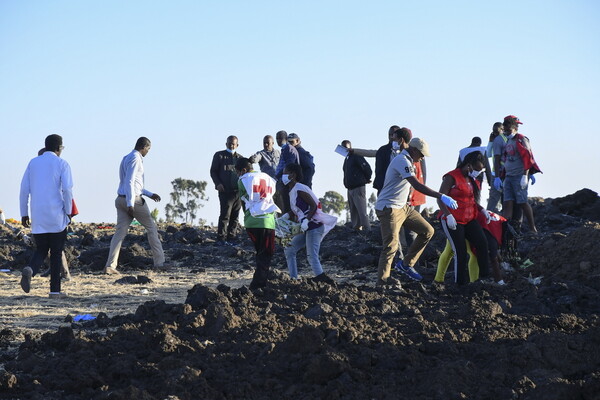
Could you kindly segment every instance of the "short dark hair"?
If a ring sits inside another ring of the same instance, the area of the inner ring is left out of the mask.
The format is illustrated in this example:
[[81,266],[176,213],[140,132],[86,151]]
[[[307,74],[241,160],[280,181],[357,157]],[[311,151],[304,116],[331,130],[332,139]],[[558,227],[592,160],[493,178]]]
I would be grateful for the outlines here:
[[228,136],[226,141],[228,142],[229,141],[234,139],[239,141],[240,140],[236,137],[238,136],[233,135],[229,135],[231,136]]
[[278,138],[280,137],[286,140],[287,140],[288,134],[285,130],[281,130],[276,133],[276,138]]
[[501,122],[497,122],[495,123],[494,123],[493,127],[493,131],[497,130],[500,126],[503,126],[503,123]]
[[143,149],[148,146],[151,145],[151,141],[146,137],[140,137],[136,142],[135,146],[135,150],[139,150]]
[[393,125],[389,128],[388,133],[388,134],[392,134],[393,133],[399,129],[400,129],[400,127],[396,125]]
[[248,158],[240,158],[236,161],[235,165],[235,169],[238,171],[242,171],[240,170],[246,169],[249,171],[253,170],[252,169],[252,164]]
[[477,137],[473,137],[471,143],[472,146],[480,146],[482,144],[482,140],[481,138],[476,136]]
[[403,139],[405,143],[409,143],[412,138],[412,134],[411,130],[405,127],[401,127],[393,133],[398,137]]
[[45,149],[48,151],[58,151],[60,147],[63,143],[62,137],[60,135],[56,134],[51,134],[45,138]]
[[350,144],[351,147],[351,143],[350,140],[344,140],[341,142],[341,146],[344,147],[347,145],[345,144]]
[[294,163],[290,164],[287,164],[284,169],[295,174],[296,177],[296,181],[302,181],[303,179],[302,167],[298,164]]

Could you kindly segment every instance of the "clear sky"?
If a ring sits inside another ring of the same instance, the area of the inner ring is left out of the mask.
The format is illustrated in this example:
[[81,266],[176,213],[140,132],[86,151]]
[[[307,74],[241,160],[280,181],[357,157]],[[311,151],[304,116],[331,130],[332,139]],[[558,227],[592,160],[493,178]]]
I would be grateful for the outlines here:
[[241,154],[247,156],[262,148],[262,137],[282,129],[297,133],[314,157],[317,168],[313,188],[318,196],[331,189],[346,194],[342,184],[342,157],[332,151],[345,138],[356,147],[376,149],[387,142],[387,129],[394,124],[405,126],[430,143],[428,186],[438,190],[442,175],[454,167],[459,149],[468,145],[474,135],[487,141],[493,123],[512,113],[525,122],[520,131],[529,136],[538,163],[543,171],[529,196],[560,197],[585,187],[600,191],[599,129],[597,121],[600,105],[600,2],[594,1],[318,1],[36,1],[0,0],[0,138],[2,143],[0,205],[9,217],[20,219],[18,203],[20,181],[29,159],[36,155],[48,134],[62,134],[66,148],[61,156],[70,163],[74,177],[74,192],[83,222],[116,222],[114,200],[118,183],[118,168],[121,158],[132,149],[138,136],[150,137],[154,146],[145,159],[146,188],[164,197],[158,205],[162,218],[174,177],[208,181],[209,201],[199,215],[213,224],[218,220],[218,199],[208,173],[213,153],[223,149],[227,135],[238,135]]

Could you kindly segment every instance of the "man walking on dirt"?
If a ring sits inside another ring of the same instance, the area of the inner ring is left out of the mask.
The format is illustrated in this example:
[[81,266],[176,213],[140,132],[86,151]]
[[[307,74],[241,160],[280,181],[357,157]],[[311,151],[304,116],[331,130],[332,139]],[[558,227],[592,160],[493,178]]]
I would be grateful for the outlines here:
[[449,207],[455,209],[458,205],[451,197],[437,192],[422,184],[415,178],[414,169],[414,164],[430,154],[428,144],[420,138],[413,138],[409,129],[401,128],[393,133],[394,147],[402,149],[400,154],[392,160],[386,173],[383,186],[376,203],[375,208],[379,219],[382,239],[382,249],[378,265],[378,275],[377,286],[400,287],[400,282],[390,277],[391,266],[398,247],[400,228],[404,225],[417,234],[406,255],[393,267],[398,271],[417,281],[423,279],[414,267],[424,249],[434,234],[434,229],[423,217],[408,204],[409,191],[412,187],[428,196],[440,199]]
[[122,159],[119,170],[120,183],[118,189],[118,195],[115,201],[115,206],[117,210],[117,223],[114,236],[111,241],[108,259],[104,270],[104,274],[119,274],[116,268],[121,246],[130,225],[134,218],[145,227],[153,256],[154,268],[163,269],[165,260],[164,252],[158,234],[157,226],[150,214],[149,208],[142,196],[146,196],[157,202],[161,201],[161,196],[144,189],[144,175],[143,158],[150,152],[151,142],[147,137],[140,137],[137,141],[134,149]]
[[[60,156],[64,148],[62,137],[55,134],[46,137],[44,153],[30,161],[22,179],[20,193],[20,207],[23,227],[30,227],[36,243],[36,250],[29,265],[22,270],[21,287],[27,294],[30,290],[31,278],[38,273],[39,268],[50,250],[51,271],[50,278],[50,298],[59,298],[66,297],[65,293],[61,292],[61,259],[66,239],[66,229],[72,215],[72,188],[73,184],[70,165]],[[31,222],[29,216],[29,202],[31,198]]]

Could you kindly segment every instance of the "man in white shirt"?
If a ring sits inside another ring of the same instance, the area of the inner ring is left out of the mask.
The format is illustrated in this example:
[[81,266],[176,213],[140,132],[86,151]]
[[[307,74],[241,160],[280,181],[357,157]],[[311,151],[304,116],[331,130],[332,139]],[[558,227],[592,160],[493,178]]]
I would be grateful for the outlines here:
[[[60,157],[64,148],[61,136],[53,134],[45,138],[45,152],[30,161],[22,179],[20,193],[20,208],[23,226],[30,227],[36,243],[36,250],[29,265],[22,270],[21,287],[27,294],[30,290],[31,279],[38,271],[49,250],[51,263],[50,298],[66,298],[66,294],[61,292],[61,259],[66,239],[66,228],[70,221],[72,210],[72,188],[73,184],[70,165]],[[29,217],[29,207],[31,212],[31,221]]]
[[109,254],[104,273],[109,274],[119,274],[116,268],[121,246],[130,225],[134,218],[146,228],[149,242],[153,256],[154,268],[164,269],[165,255],[158,234],[157,226],[150,214],[149,208],[142,196],[146,196],[157,202],[162,199],[158,194],[150,192],[144,188],[144,176],[143,159],[148,153],[151,147],[150,139],[141,136],[137,141],[134,149],[122,159],[119,171],[120,182],[118,190],[118,195],[115,201],[115,206],[117,210],[117,222],[115,233],[111,241]]
[[382,238],[382,250],[379,261],[377,286],[392,285],[398,287],[400,282],[390,280],[391,265],[398,248],[400,227],[404,226],[417,234],[406,255],[396,264],[395,269],[414,280],[421,280],[422,276],[415,271],[414,266],[434,233],[433,227],[413,208],[407,203],[411,186],[416,190],[430,197],[439,198],[451,208],[456,208],[456,202],[448,196],[442,194],[431,189],[417,180],[414,171],[414,163],[419,162],[425,156],[429,156],[428,144],[420,138],[411,138],[410,129],[402,128],[393,133],[393,147],[402,149],[401,153],[392,160],[386,172],[383,186],[379,194],[375,207],[376,213],[379,219]]

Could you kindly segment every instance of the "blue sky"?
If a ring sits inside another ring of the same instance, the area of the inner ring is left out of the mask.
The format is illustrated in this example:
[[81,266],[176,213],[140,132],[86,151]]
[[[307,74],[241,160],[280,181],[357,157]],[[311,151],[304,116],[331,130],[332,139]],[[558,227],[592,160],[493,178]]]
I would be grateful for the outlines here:
[[530,137],[536,158],[544,173],[530,190],[530,196],[559,197],[587,187],[599,192],[600,160],[593,155],[600,146],[600,133],[594,117],[600,109],[600,3],[593,1],[514,1],[492,2],[460,1],[318,1],[297,2],[265,1],[163,1],[32,1],[0,0],[0,136],[2,141],[0,205],[9,217],[19,218],[18,199],[21,175],[49,133],[62,134],[66,148],[62,154],[72,167],[75,182],[74,193],[81,213],[79,222],[114,222],[119,162],[140,136],[149,136],[154,146],[145,160],[147,188],[164,197],[158,205],[162,217],[174,177],[209,181],[208,201],[199,216],[216,224],[219,202],[208,173],[213,153],[223,149],[227,135],[238,135],[241,155],[249,155],[261,148],[262,137],[282,129],[299,134],[305,147],[314,155],[317,167],[314,190],[321,197],[327,189],[344,193],[341,168],[343,159],[332,151],[344,139],[350,139],[355,147],[377,148],[387,141],[387,128],[393,124],[405,126],[430,143],[428,186],[438,190],[442,175],[454,166],[459,148],[467,146],[474,135],[487,139],[493,123],[512,113],[525,122],[520,131]]

